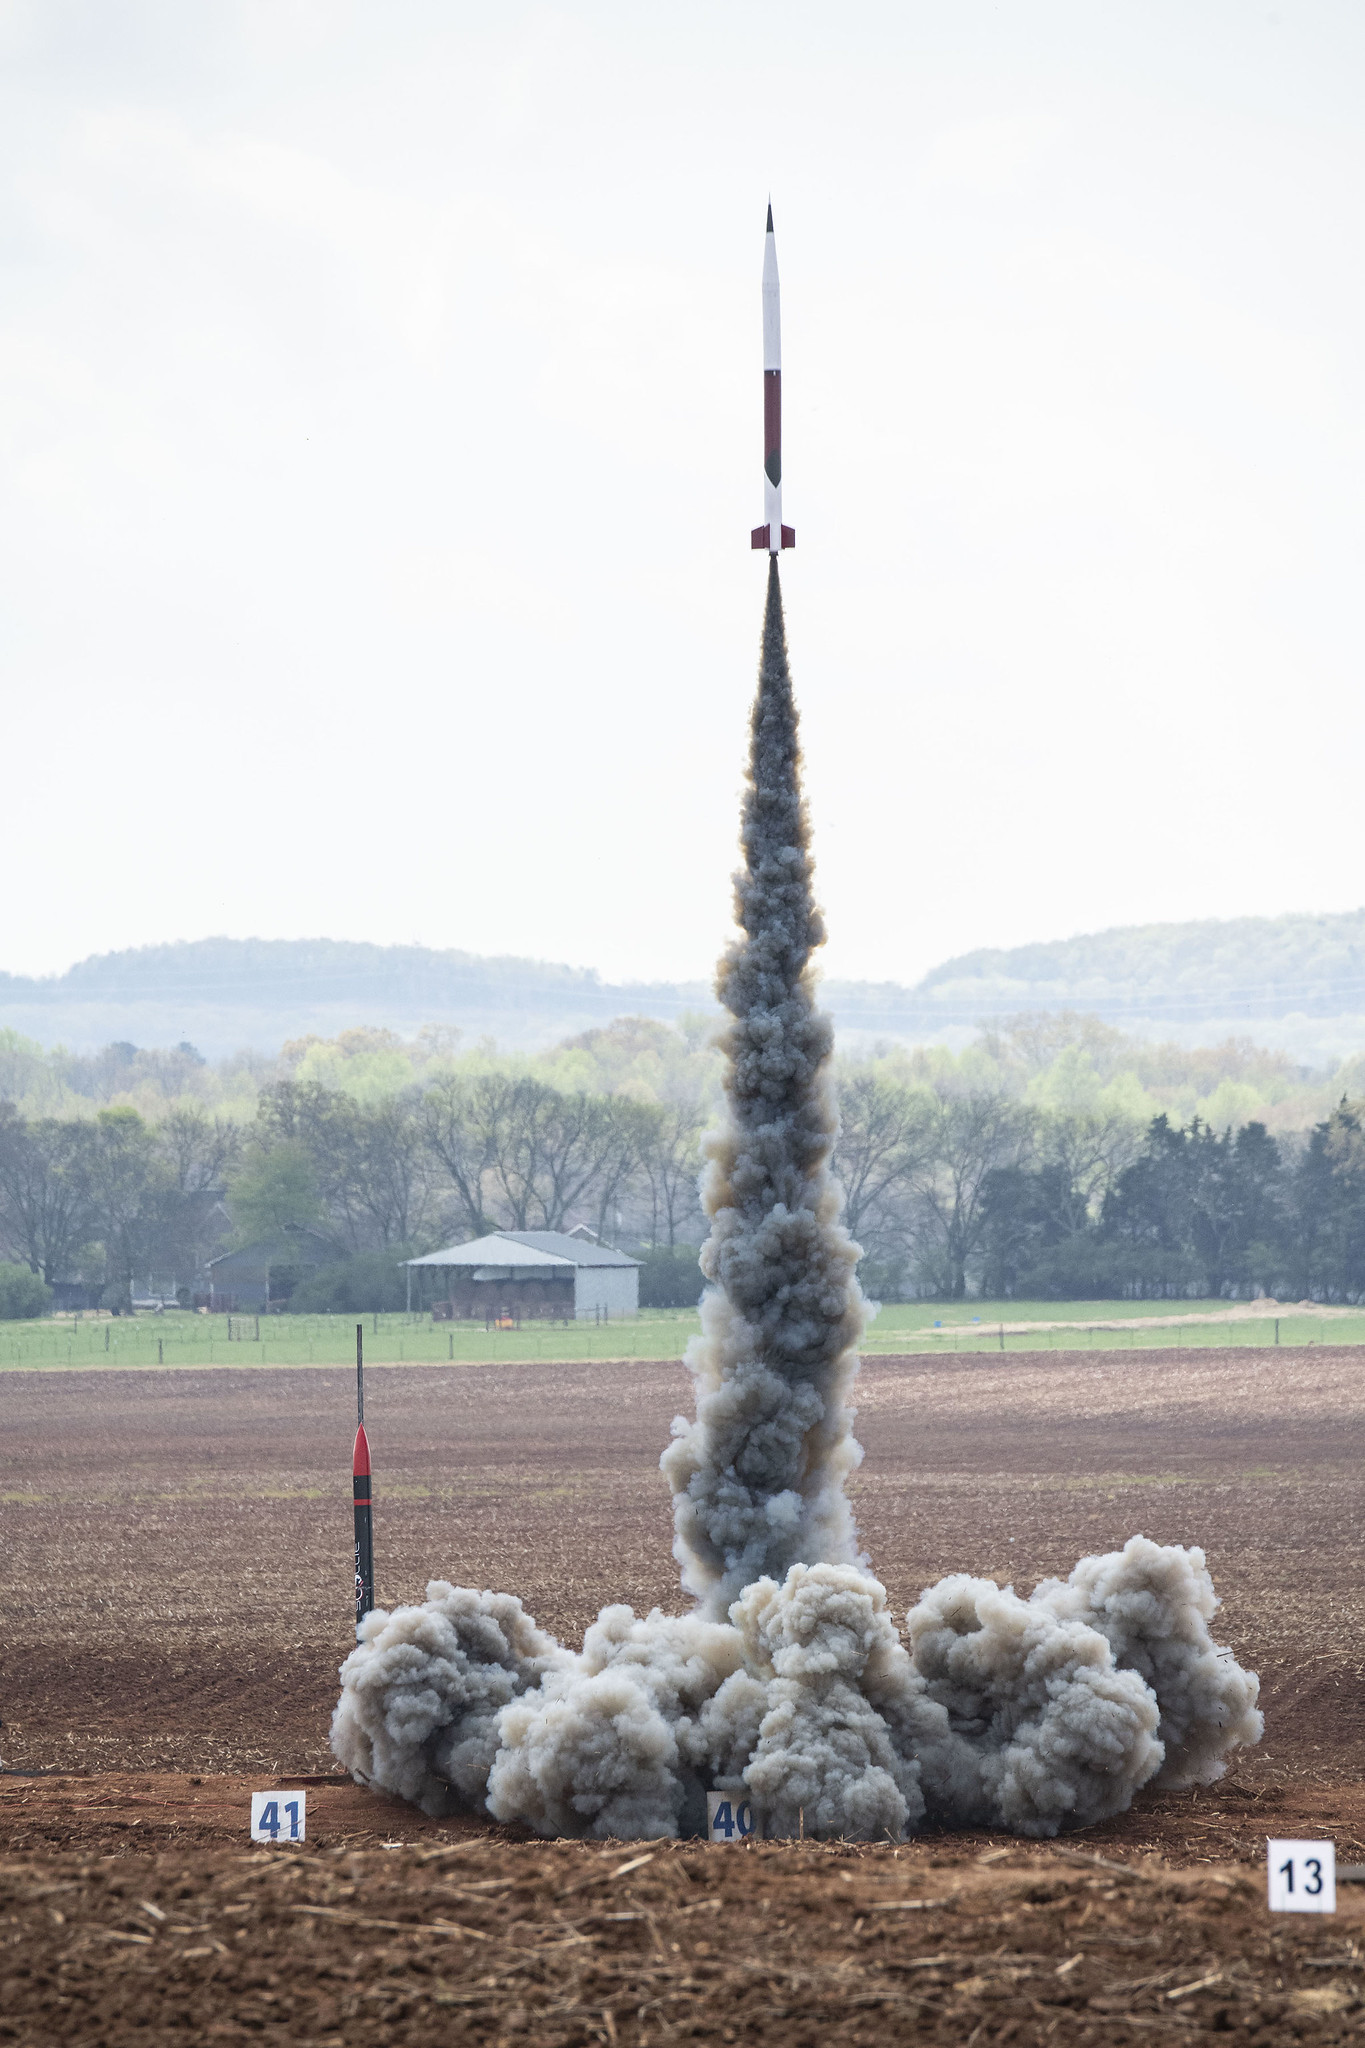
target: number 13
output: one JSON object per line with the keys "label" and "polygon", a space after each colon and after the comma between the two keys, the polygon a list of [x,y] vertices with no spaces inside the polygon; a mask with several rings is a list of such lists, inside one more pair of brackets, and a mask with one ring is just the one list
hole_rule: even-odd
{"label": "number 13", "polygon": [[[1306,1858],[1304,1867],[1311,1875],[1311,1881],[1305,1883],[1303,1888],[1306,1895],[1312,1897],[1320,1895],[1323,1889],[1321,1861],[1316,1858]],[[1294,1890],[1294,1859],[1289,1858],[1280,1868],[1278,1873],[1286,1879],[1286,1891],[1291,1894]]]}

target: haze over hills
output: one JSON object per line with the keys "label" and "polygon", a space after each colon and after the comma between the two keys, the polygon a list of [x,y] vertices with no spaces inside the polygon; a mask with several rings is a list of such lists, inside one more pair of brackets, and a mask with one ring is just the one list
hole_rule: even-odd
{"label": "haze over hills", "polygon": [[[0,976],[0,1027],[78,1051],[119,1040],[147,1046],[189,1041],[211,1059],[248,1045],[267,1051],[311,1032],[326,1037],[354,1025],[384,1025],[409,1035],[424,1024],[456,1028],[468,1042],[489,1035],[504,1049],[534,1049],[626,1013],[671,1020],[715,1006],[706,982],[608,983],[594,972],[540,961],[369,942],[210,938],[91,956],[57,977]],[[1330,1060],[1365,1046],[1365,915],[1362,911],[1125,927],[1060,941],[966,953],[940,965],[916,985],[830,980],[824,995],[847,1045],[874,1038],[962,1042],[984,1021],[1026,1009],[1080,1009],[1139,1034],[1206,1042],[1230,1034],[1249,1035],[1307,1061]]]}

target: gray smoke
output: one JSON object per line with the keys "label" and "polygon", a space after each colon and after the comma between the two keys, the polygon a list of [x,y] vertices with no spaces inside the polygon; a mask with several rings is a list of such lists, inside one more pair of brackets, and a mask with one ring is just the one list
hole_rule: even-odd
{"label": "gray smoke", "polygon": [[675,1547],[684,1586],[717,1619],[760,1576],[783,1577],[794,1561],[861,1561],[844,1479],[860,1460],[850,1400],[866,1309],[854,1273],[860,1253],[839,1220],[841,1198],[828,1164],[837,1132],[830,1020],[815,1008],[812,956],[826,934],[813,898],[809,825],[800,789],[798,726],[788,661],[776,556],[772,555],[741,832],[744,862],[735,882],[735,917],[741,933],[720,962],[716,993],[733,1018],[720,1041],[727,1059],[725,1123],[708,1140],[702,1194],[712,1227],[700,1261],[709,1286],[701,1304],[702,1333],[686,1354],[696,1389],[696,1419],[677,1418],[661,1465],[674,1494]]}
{"label": "gray smoke", "polygon": [[1175,1789],[1214,1782],[1226,1770],[1225,1753],[1234,1746],[1256,1744],[1263,1731],[1263,1718],[1257,1708],[1258,1680],[1238,1665],[1229,1650],[1214,1643],[1209,1625],[1219,1604],[1201,1548],[1162,1547],[1135,1535],[1120,1554],[1082,1559],[1066,1581],[1042,1581],[1031,1598],[1062,1619],[1077,1619],[1109,1641],[1117,1665],[1142,1677],[1160,1704],[1159,1736],[1165,1751],[1157,1782]]}
{"label": "gray smoke", "polygon": [[446,1811],[451,1795],[476,1810],[483,1810],[487,1781],[499,1748],[498,1716],[510,1702],[572,1663],[572,1655],[536,1626],[516,1597],[456,1587],[440,1580],[428,1583],[426,1602],[391,1612],[376,1608],[359,1625],[357,1646],[341,1667],[342,1693],[332,1721],[331,1746],[358,1780],[397,1794],[434,1815]]}
{"label": "gray smoke", "polygon": [[607,1607],[574,1654],[540,1631],[515,1598],[432,1582],[423,1605],[370,1614],[344,1666],[331,1746],[356,1778],[438,1812],[461,1806],[552,1835],[634,1839],[701,1832],[709,1788],[748,1796],[769,1835],[898,1839],[923,1825],[995,1827],[1041,1837],[1124,1810],[1144,1782],[1211,1783],[1233,1747],[1260,1739],[1256,1682],[1209,1633],[1217,1602],[1202,1552],[1133,1538],[1120,1553],[1081,1560],[1067,1581],[1044,1581],[1027,1601],[991,1581],[956,1575],[925,1592],[900,1634],[860,1551],[844,1481],[860,1460],[851,1401],[864,1308],[829,1162],[836,1129],[829,1022],[815,1008],[810,961],[824,934],[815,905],[776,558],[772,560],[743,819],[744,865],[735,885],[739,937],[720,966],[719,993],[729,1012],[725,1125],[708,1143],[702,1332],[687,1353],[696,1391],[696,1419],[678,1418],[661,1464],[674,1495],[675,1553],[697,1609],[682,1617]]}

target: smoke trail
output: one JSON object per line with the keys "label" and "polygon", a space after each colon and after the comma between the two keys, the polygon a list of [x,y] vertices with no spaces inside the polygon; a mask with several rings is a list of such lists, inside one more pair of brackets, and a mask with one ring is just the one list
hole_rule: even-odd
{"label": "smoke trail", "polygon": [[702,1333],[689,1348],[697,1417],[677,1419],[661,1464],[674,1496],[675,1553],[698,1608],[681,1618],[608,1606],[572,1654],[540,1631],[515,1598],[431,1583],[423,1605],[371,1613],[343,1670],[331,1746],[356,1778],[440,1812],[455,1804],[549,1833],[630,1839],[702,1831],[708,1788],[747,1791],[768,1834],[897,1839],[921,1825],[990,1826],[1042,1837],[1122,1811],[1145,1782],[1211,1783],[1232,1747],[1260,1739],[1257,1681],[1212,1640],[1216,1600],[1202,1552],[1133,1538],[1119,1554],[1081,1560],[1067,1581],[1044,1581],[1027,1601],[993,1582],[956,1574],[924,1592],[901,1637],[859,1550],[844,1481],[860,1459],[850,1401],[865,1310],[829,1164],[835,1133],[830,1024],[814,1007],[810,959],[825,935],[816,909],[776,558],[771,560],[735,898],[740,937],[723,958],[717,988],[729,1012],[725,1125],[708,1142]]}
{"label": "smoke trail", "polygon": [[674,1494],[675,1547],[684,1585],[716,1619],[760,1576],[783,1578],[792,1562],[857,1561],[859,1550],[843,1480],[861,1460],[849,1402],[865,1308],[854,1274],[860,1254],[839,1221],[840,1198],[828,1165],[838,1124],[831,1079],[832,1025],[815,1007],[811,957],[826,935],[813,896],[808,821],[800,791],[798,729],[787,652],[776,555],[771,558],[742,826],[744,865],[735,881],[735,915],[742,934],[722,958],[716,991],[733,1019],[721,1039],[727,1060],[725,1124],[708,1142],[702,1201],[713,1222],[700,1264],[711,1285],[702,1300],[702,1331],[686,1354],[696,1389],[696,1420],[677,1419],[661,1465]]}

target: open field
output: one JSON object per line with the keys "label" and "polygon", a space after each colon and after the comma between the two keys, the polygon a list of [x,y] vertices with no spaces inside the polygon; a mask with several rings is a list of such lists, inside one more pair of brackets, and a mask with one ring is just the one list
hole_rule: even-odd
{"label": "open field", "polygon": [[[1365,1392],[1355,1351],[1320,1347],[871,1358],[860,1382],[865,1463],[853,1482],[861,1529],[899,1615],[927,1581],[961,1567],[1030,1585],[1133,1532],[1204,1545],[1225,1603],[1219,1634],[1262,1674],[1267,1740],[1209,1792],[1141,1797],[1128,1815],[1052,1847],[953,1837],[861,1851],[770,1844],[726,1854],[684,1845],[613,1881],[608,1873],[638,1852],[535,1845],[474,1822],[436,1822],[333,1777],[325,1729],[349,1635],[352,1373],[344,1368],[9,1373],[2,1384],[7,1446],[3,1510],[11,1588],[0,1740],[9,1767],[53,1776],[0,1779],[0,1843],[12,1932],[0,1988],[0,2041],[177,2042],[211,1999],[214,2037],[342,2042],[450,2040],[639,2043],[691,2032],[708,2039],[999,2041],[1125,2041],[1151,2029],[1339,2041],[1358,2032],[1359,1912],[1348,1890],[1337,1923],[1268,1922],[1259,1895],[1265,1833],[1334,1836],[1343,1861],[1365,1861],[1365,1590],[1359,1570],[1365,1489],[1359,1453]],[[376,1459],[379,1598],[415,1597],[433,1574],[517,1590],[540,1620],[571,1641],[609,1599],[679,1607],[658,1452],[690,1389],[677,1362],[407,1366],[375,1375],[366,1408]],[[311,1842],[295,1859],[245,1844],[247,1792],[309,1772]],[[1144,1869],[1144,1877],[1074,1860],[1079,1852]]]}
{"label": "open field", "polygon": [[[11,1587],[3,1745],[8,1762],[33,1767],[211,1770],[327,1768],[326,1720],[349,1631],[353,1371],[256,1369],[7,1375],[4,1512]],[[1271,1733],[1251,1768],[1260,1775],[1365,1776],[1365,1588],[1360,1575],[1365,1484],[1360,1455],[1365,1385],[1355,1350],[1320,1348],[873,1359],[862,1370],[858,1432],[868,1453],[852,1487],[866,1546],[899,1614],[928,1582],[955,1568],[1011,1579],[1022,1588],[1134,1533],[1204,1545],[1225,1603],[1221,1625],[1240,1657],[1262,1671]],[[366,1412],[376,1464],[376,1552],[380,1602],[419,1597],[430,1575],[516,1590],[544,1625],[573,1640],[607,1601],[678,1607],[668,1499],[656,1465],[673,1414],[690,1403],[690,1384],[678,1363],[405,1367],[375,1375]]]}
{"label": "open field", "polygon": [[[695,1310],[644,1310],[637,1317],[608,1323],[528,1323],[519,1330],[490,1330],[477,1323],[433,1323],[428,1314],[236,1316],[172,1312],[125,1317],[61,1315],[0,1325],[0,1369],[341,1364],[354,1359],[356,1323],[363,1322],[367,1364],[622,1361],[676,1360],[699,1325]],[[1365,1344],[1365,1310],[1301,1304],[1148,1301],[1036,1302],[981,1301],[884,1305],[878,1310],[861,1347],[868,1356],[992,1350],[1187,1349],[1247,1345]]]}

